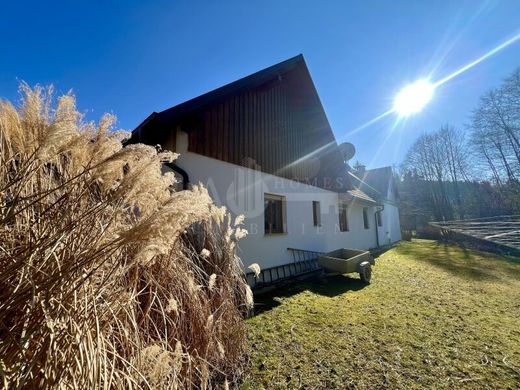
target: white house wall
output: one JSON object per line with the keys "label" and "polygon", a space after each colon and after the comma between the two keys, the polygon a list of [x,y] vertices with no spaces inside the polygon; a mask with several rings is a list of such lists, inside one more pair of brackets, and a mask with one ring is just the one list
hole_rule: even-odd
{"label": "white house wall", "polygon": [[382,212],[382,226],[378,228],[379,240],[380,245],[387,245],[401,240],[401,232],[400,227],[399,212],[398,208],[395,203],[389,202],[384,202],[384,209]]}
{"label": "white house wall", "polygon": [[401,239],[401,234],[400,223],[399,210],[396,204],[395,189],[395,184],[394,180],[390,180],[386,197],[387,201],[384,201],[385,208],[383,212],[383,225],[380,229],[380,237],[384,237],[380,241],[380,245],[385,245],[402,240]]}
{"label": "white house wall", "polygon": [[[249,234],[239,242],[239,254],[245,266],[256,263],[265,268],[292,262],[292,254],[286,248],[293,248],[323,252],[327,252],[344,247],[360,249],[368,249],[376,246],[376,229],[374,217],[375,207],[369,207],[369,215],[370,229],[364,229],[362,212],[363,205],[355,203],[349,204],[348,213],[349,232],[339,232],[338,207],[338,193],[300,183],[207,157],[187,151],[187,134],[180,132],[177,141],[177,151],[181,154],[176,164],[187,172],[192,184],[202,183],[206,187],[217,205],[225,205],[233,215],[245,214],[245,227]],[[286,199],[286,233],[268,235],[264,234],[264,193],[283,195]],[[313,227],[312,201],[320,201],[321,227]],[[385,206],[385,212],[390,220],[394,212]],[[391,237],[395,238],[394,228],[390,228]],[[384,229],[386,220],[382,224]]]}

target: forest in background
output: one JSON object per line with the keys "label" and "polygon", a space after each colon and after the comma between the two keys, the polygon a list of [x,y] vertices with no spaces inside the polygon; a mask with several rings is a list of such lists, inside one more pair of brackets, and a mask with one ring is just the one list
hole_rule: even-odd
{"label": "forest in background", "polygon": [[496,88],[489,91],[482,96],[478,105],[471,113],[469,124],[463,129],[458,129],[448,124],[435,131],[423,133],[409,149],[399,170],[396,174],[401,202],[401,222],[404,230],[414,230],[430,221],[479,218],[502,215],[520,214],[520,68],[518,68]]}

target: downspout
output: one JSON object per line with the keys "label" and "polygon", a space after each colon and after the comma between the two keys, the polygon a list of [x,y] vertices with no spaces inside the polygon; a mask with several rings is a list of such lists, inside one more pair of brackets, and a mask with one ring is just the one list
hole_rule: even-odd
{"label": "downspout", "polygon": [[[377,247],[380,247],[379,237],[378,228],[379,228],[377,214],[382,212],[384,210],[385,206],[384,204],[378,206],[382,208],[378,210],[374,213],[375,222],[374,220],[374,224],[376,233],[376,239]],[[376,207],[378,207],[377,205]]]}
{"label": "downspout", "polygon": [[173,163],[165,163],[166,166],[170,168],[174,171],[181,175],[183,180],[182,185],[183,190],[187,190],[188,188],[189,181],[189,177],[186,171],[181,168],[175,164]]}

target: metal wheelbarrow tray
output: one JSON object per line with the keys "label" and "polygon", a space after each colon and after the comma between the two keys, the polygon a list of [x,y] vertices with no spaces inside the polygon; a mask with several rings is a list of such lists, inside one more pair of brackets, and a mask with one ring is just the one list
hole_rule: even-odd
{"label": "metal wheelbarrow tray", "polygon": [[359,250],[342,248],[323,255],[319,256],[318,261],[321,267],[329,271],[337,272],[343,274],[356,272],[360,274],[360,277],[364,282],[369,283],[371,278],[371,266],[375,265],[375,261],[369,251],[365,251]]}

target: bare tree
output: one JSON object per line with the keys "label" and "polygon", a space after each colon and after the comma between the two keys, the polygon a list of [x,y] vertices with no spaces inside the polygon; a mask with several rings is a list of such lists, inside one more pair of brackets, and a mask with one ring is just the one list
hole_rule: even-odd
{"label": "bare tree", "polygon": [[453,211],[449,201],[446,186],[446,182],[449,178],[447,168],[445,162],[444,150],[438,133],[425,133],[420,136],[408,151],[403,166],[404,170],[416,172],[417,174],[429,188],[432,201],[432,210],[435,218],[444,220],[453,218]]}
{"label": "bare tree", "polygon": [[[499,87],[488,92],[482,96],[478,105],[472,114],[468,131],[464,133],[446,125],[434,132],[422,134],[410,148],[403,163],[403,178],[407,178],[406,189],[411,194],[410,199],[414,206],[431,212],[431,217],[438,220],[456,217],[463,219],[469,215],[476,217],[504,212],[511,213],[520,211],[520,67],[508,77]],[[420,190],[414,189],[420,186]]]}
{"label": "bare tree", "polygon": [[471,143],[476,154],[485,162],[495,181],[499,185],[509,182],[517,182],[520,177],[520,67],[498,88],[487,92],[481,99],[479,105],[472,115],[471,132]]}
{"label": "bare tree", "polygon": [[459,183],[461,181],[469,182],[469,167],[467,150],[463,133],[448,125],[445,125],[436,133],[441,149],[439,154],[443,156],[443,163],[453,187],[459,218],[464,219],[465,214],[463,204]]}

